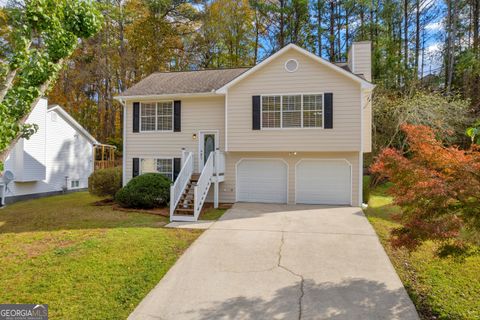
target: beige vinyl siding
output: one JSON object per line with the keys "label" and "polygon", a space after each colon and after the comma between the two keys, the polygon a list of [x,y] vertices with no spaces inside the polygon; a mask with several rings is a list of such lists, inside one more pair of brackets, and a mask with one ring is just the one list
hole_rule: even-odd
{"label": "beige vinyl siding", "polygon": [[[361,125],[360,84],[328,67],[294,50],[286,52],[236,84],[228,90],[227,105],[227,151],[360,151],[360,129]],[[278,94],[325,93],[333,92],[333,129],[311,128],[300,128],[252,130],[252,95]],[[296,59],[299,63],[298,71],[290,73],[286,71],[284,67],[285,62],[290,59]]]}
{"label": "beige vinyl siding", "polygon": [[299,152],[295,155],[283,152],[228,152],[226,156],[226,163],[225,182],[220,183],[220,191],[219,198],[221,202],[232,203],[236,201],[236,165],[241,159],[252,158],[275,158],[282,159],[288,163],[288,202],[291,204],[295,203],[295,165],[302,159],[346,159],[352,166],[352,203],[354,207],[358,205],[359,168],[358,161],[358,152]]}
{"label": "beige vinyl siding", "polygon": [[372,80],[371,73],[371,43],[368,41],[361,42],[355,42],[353,45],[353,72],[357,74],[363,74],[366,80],[370,81]]}
{"label": "beige vinyl siding", "polygon": [[[206,97],[178,98],[172,100],[181,100],[181,132],[145,132],[133,133],[133,102],[153,102],[156,100],[128,100],[127,105],[126,134],[126,151],[124,152],[126,157],[126,183],[132,178],[132,162],[134,157],[142,158],[163,157],[181,157],[181,148],[194,152],[195,167],[198,172],[198,148],[199,138],[198,134],[200,130],[218,130],[219,147],[222,151],[224,148],[224,128],[225,124],[224,111],[224,96]],[[192,139],[193,134],[197,134],[197,140]]]}
{"label": "beige vinyl siding", "polygon": [[363,117],[363,153],[367,153],[371,152],[372,148],[372,94],[369,92],[365,92],[363,95],[365,100],[364,104]]}

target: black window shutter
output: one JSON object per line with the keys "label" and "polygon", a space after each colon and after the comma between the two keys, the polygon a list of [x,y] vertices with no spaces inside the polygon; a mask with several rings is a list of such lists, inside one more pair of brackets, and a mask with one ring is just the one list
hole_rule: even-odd
{"label": "black window shutter", "polygon": [[260,130],[261,107],[260,104],[260,96],[252,96],[252,129],[255,130]]}
{"label": "black window shutter", "polygon": [[140,103],[138,102],[134,102],[133,105],[133,132],[139,132],[139,128],[140,110]]}
{"label": "black window shutter", "polygon": [[174,158],[173,167],[173,181],[175,181],[179,174],[181,170],[181,158]]}
{"label": "black window shutter", "polygon": [[180,132],[181,130],[181,101],[177,100],[178,101],[174,101],[174,132]]}
{"label": "black window shutter", "polygon": [[139,159],[139,158],[133,158],[133,164],[132,177],[135,177],[139,175],[139,169],[140,171],[139,164],[140,166]]}
{"label": "black window shutter", "polygon": [[324,96],[324,104],[325,102],[324,110],[325,114],[324,115],[324,128],[327,129],[332,129],[333,127],[333,93],[325,93]]}

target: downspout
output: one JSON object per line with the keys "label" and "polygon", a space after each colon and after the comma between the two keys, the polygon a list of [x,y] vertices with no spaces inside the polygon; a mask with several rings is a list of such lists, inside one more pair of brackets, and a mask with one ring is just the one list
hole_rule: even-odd
{"label": "downspout", "polygon": [[359,187],[358,194],[359,198],[358,200],[358,204],[361,208],[363,201],[363,154],[364,132],[363,130],[364,124],[364,90],[361,85],[360,87],[360,91],[361,107],[360,113],[361,112],[360,118],[361,122],[360,127],[360,144],[359,161],[358,159],[359,165],[359,175],[358,173],[359,179],[358,185]]}

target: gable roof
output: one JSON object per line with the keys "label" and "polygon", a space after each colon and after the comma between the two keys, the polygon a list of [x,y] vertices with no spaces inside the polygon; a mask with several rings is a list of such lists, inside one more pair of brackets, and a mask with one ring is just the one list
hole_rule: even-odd
{"label": "gable roof", "polygon": [[247,71],[243,73],[239,76],[235,78],[231,81],[227,83],[216,91],[218,93],[226,93],[227,89],[237,83],[251,74],[255,72],[287,51],[291,50],[295,50],[300,53],[318,62],[323,65],[332,69],[346,76],[354,81],[359,83],[363,88],[368,89],[372,89],[376,86],[362,77],[351,72],[348,67],[337,65],[326,60],[298,46],[294,44],[289,44],[269,57]]}
{"label": "gable roof", "polygon": [[365,79],[362,74],[354,74],[345,62],[332,63],[294,44],[289,44],[256,65],[252,67],[225,69],[219,69],[188,71],[162,72],[157,72],[150,75],[145,78],[125,91],[120,95],[114,98],[118,100],[129,98],[144,98],[158,96],[191,95],[204,95],[225,94],[227,89],[233,85],[261,68],[287,51],[292,49],[336,71],[361,84],[362,88],[372,89],[376,86]]}
{"label": "gable roof", "polygon": [[219,88],[223,86],[249,69],[250,68],[235,68],[231,69],[220,69],[193,71],[167,72],[161,72],[153,73],[125,91],[117,98],[123,98],[136,96],[155,95],[180,94],[205,93],[213,93]]}
{"label": "gable roof", "polygon": [[58,105],[53,105],[48,107],[47,113],[54,111],[55,111],[59,114],[75,129],[79,132],[83,134],[92,144],[99,144],[99,142],[85,129],[69,114],[62,108]]}

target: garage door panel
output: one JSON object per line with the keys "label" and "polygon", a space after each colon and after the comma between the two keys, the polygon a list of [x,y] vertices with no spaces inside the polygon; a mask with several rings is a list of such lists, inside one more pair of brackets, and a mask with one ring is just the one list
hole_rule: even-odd
{"label": "garage door panel", "polygon": [[240,162],[237,167],[237,201],[252,202],[283,203],[287,203],[287,166],[283,161],[275,159],[262,160],[258,159],[245,159]]}
{"label": "garage door panel", "polygon": [[346,161],[338,160],[303,160],[296,166],[296,202],[308,204],[322,204],[349,205],[351,200],[351,170],[349,165]]}

